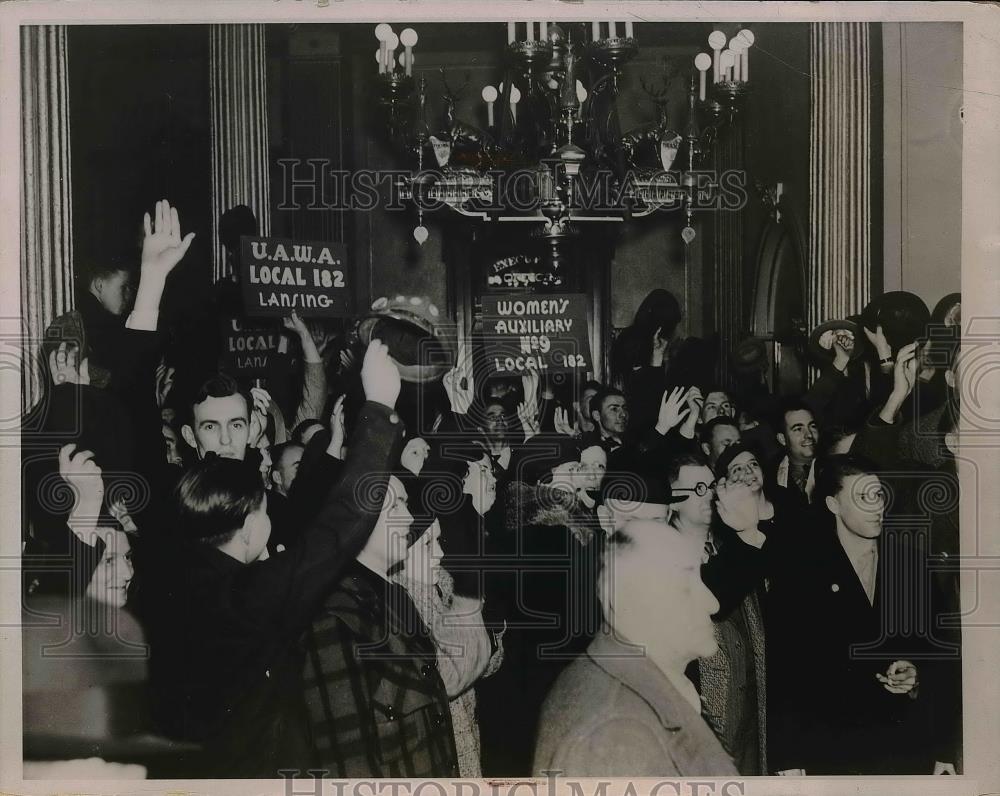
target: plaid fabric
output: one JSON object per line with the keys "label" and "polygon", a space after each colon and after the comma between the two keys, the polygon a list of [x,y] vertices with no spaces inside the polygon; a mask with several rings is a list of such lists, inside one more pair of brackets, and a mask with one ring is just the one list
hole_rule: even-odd
{"label": "plaid fabric", "polygon": [[428,631],[404,589],[381,578],[360,565],[354,565],[328,599],[320,617],[312,624],[305,674],[305,695],[316,756],[326,775],[339,778],[376,777],[405,778],[453,777],[459,775],[448,698],[436,664],[436,653]]}

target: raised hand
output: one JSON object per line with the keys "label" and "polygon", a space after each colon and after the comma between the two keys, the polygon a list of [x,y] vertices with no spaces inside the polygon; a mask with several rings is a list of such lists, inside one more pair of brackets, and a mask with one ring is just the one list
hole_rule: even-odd
{"label": "raised hand", "polygon": [[311,335],[303,319],[302,319],[294,309],[290,315],[282,318],[284,329],[296,333],[300,338]]}
{"label": "raised hand", "polygon": [[834,353],[834,366],[837,370],[842,371],[846,368],[849,363],[855,344],[854,337],[849,330],[843,329],[833,330],[833,335],[831,348]]}
{"label": "raised hand", "polygon": [[691,410],[685,404],[687,393],[683,387],[677,387],[669,391],[664,391],[655,428],[659,434],[664,435],[671,429],[682,421]]}
{"label": "raised hand", "polygon": [[89,359],[85,358],[78,363],[79,348],[75,344],[63,342],[58,348],[49,354],[49,366],[54,384],[70,383],[85,385],[89,385]]}
{"label": "raised hand", "polygon": [[652,346],[650,364],[655,367],[661,366],[669,344],[669,340],[664,339],[660,336],[663,328],[659,327],[654,334],[652,340]]}
{"label": "raised hand", "polygon": [[917,358],[917,343],[913,342],[900,349],[894,368],[893,377],[893,392],[905,398],[912,392],[916,380]]}
{"label": "raised hand", "polygon": [[250,428],[248,443],[249,447],[257,447],[262,439],[267,426],[267,416],[273,401],[267,390],[260,387],[253,387],[251,391],[253,406],[251,411]]}
{"label": "raised hand", "polygon": [[560,407],[556,407],[554,417],[554,425],[557,432],[571,437],[576,436],[576,429],[569,423],[569,411]]}
{"label": "raised hand", "polygon": [[743,482],[730,482],[723,478],[718,481],[716,487],[717,509],[721,520],[727,525],[739,533],[756,531],[759,521],[759,504],[757,498]]}
{"label": "raised hand", "polygon": [[166,366],[165,362],[161,359],[160,363],[156,369],[156,399],[158,408],[162,409],[173,386],[175,374],[175,368]]}
{"label": "raised hand", "polygon": [[538,388],[540,380],[540,375],[538,371],[533,369],[528,369],[521,377],[522,382],[524,402],[527,406],[528,410],[536,414],[538,411]]}
{"label": "raised hand", "polygon": [[474,397],[474,387],[472,362],[466,351],[465,344],[459,341],[456,366],[443,376],[443,383],[451,405],[453,414],[467,414]]}
{"label": "raised hand", "polygon": [[365,353],[361,371],[361,377],[364,390],[367,400],[382,404],[390,409],[394,408],[401,386],[400,376],[397,366],[389,355],[387,346],[377,339],[372,339]]}
{"label": "raised hand", "polygon": [[61,476],[74,490],[79,500],[89,497],[99,499],[103,496],[104,489],[101,469],[95,461],[93,452],[86,450],[77,451],[75,443],[62,446],[59,452],[59,472]]}
{"label": "raised hand", "polygon": [[526,401],[518,403],[517,414],[522,426],[526,440],[540,433],[540,425],[537,413],[534,407]]}
{"label": "raised hand", "polygon": [[346,430],[344,414],[344,408],[345,395],[341,395],[334,404],[330,417],[331,439],[327,449],[328,453],[335,458],[340,459],[344,459],[344,445],[346,438]]}
{"label": "raised hand", "polygon": [[171,207],[167,199],[156,202],[153,219],[147,212],[143,220],[145,235],[142,248],[141,265],[142,274],[166,277],[185,255],[195,235],[192,231],[182,238],[178,211]]}
{"label": "raised hand", "polygon": [[878,358],[881,361],[892,358],[892,350],[885,336],[881,325],[879,324],[874,332],[863,326],[865,334],[875,350]]}
{"label": "raised hand", "polygon": [[685,397],[685,401],[688,411],[687,417],[682,424],[680,432],[685,438],[692,439],[695,434],[696,427],[700,417],[701,410],[704,400],[701,390],[696,385],[689,388]]}

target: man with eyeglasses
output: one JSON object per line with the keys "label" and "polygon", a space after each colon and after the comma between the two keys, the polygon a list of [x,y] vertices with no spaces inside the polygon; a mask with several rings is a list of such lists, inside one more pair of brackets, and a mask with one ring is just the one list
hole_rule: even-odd
{"label": "man with eyeglasses", "polygon": [[914,607],[911,591],[915,575],[905,533],[883,538],[886,498],[881,480],[870,463],[853,455],[834,455],[823,463],[813,495],[820,527],[809,547],[803,548],[796,564],[772,582],[767,608],[768,642],[772,647],[769,702],[771,769],[782,774],[848,775],[929,775],[935,767],[931,745],[928,680],[920,676],[929,665],[930,646],[917,627],[911,632],[886,620]]}
{"label": "man with eyeglasses", "polygon": [[[690,669],[702,696],[704,714],[724,747],[730,751],[740,773],[747,776],[766,773],[765,726],[764,631],[755,587],[762,582],[764,534],[758,529],[759,509],[755,495],[743,480],[717,479],[703,457],[693,454],[675,457],[668,470],[670,491],[688,498],[672,506],[670,525],[695,546],[704,548],[702,578],[720,601],[720,611],[713,616],[720,651],[701,659]],[[713,505],[719,517],[713,522]]]}

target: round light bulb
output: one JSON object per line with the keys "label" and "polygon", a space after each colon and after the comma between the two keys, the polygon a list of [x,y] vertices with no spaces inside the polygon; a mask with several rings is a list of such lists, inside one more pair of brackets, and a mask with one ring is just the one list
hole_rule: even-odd
{"label": "round light bulb", "polygon": [[387,40],[392,32],[391,26],[386,23],[380,23],[375,28],[375,36],[377,40],[382,41]]}
{"label": "round light bulb", "polygon": [[576,95],[578,100],[581,104],[587,100],[588,93],[581,80],[576,80]]}
{"label": "round light bulb", "polygon": [[727,36],[721,31],[716,30],[711,33],[708,38],[708,43],[712,49],[721,49],[725,47],[727,42]]}
{"label": "round light bulb", "polygon": [[400,40],[404,47],[412,47],[416,45],[418,41],[418,35],[414,29],[410,28],[405,28],[400,35]]}
{"label": "round light bulb", "polygon": [[711,68],[712,64],[712,58],[709,54],[703,53],[699,53],[694,60],[695,67],[700,71],[704,72]]}
{"label": "round light bulb", "polygon": [[497,101],[498,95],[498,90],[494,86],[488,85],[483,88],[481,96],[484,101],[488,103]]}
{"label": "round light bulb", "polygon": [[[399,64],[405,68],[406,64],[405,61],[406,59],[405,52],[400,54],[397,60]],[[411,53],[410,57],[411,61],[411,64],[415,64],[416,58],[415,54]]]}
{"label": "round light bulb", "polygon": [[521,97],[521,93],[516,86],[512,86],[510,96],[510,100],[511,104],[516,104],[520,101]]}
{"label": "round light bulb", "polygon": [[420,225],[413,229],[413,237],[421,247],[426,241],[428,239],[429,233],[428,229],[424,225]]}
{"label": "round light bulb", "polygon": [[381,64],[383,59],[382,56],[382,52],[381,47],[375,51],[375,59],[377,63]]}
{"label": "round light bulb", "polygon": [[739,52],[746,47],[744,41],[738,36],[734,36],[729,42],[729,49],[735,52]]}
{"label": "round light bulb", "polygon": [[727,49],[721,52],[720,57],[720,67],[724,69],[732,67],[735,65],[735,55],[731,50]]}
{"label": "round light bulb", "polygon": [[755,42],[755,37],[752,31],[748,29],[742,29],[737,33],[737,37],[748,47],[752,46]]}
{"label": "round light bulb", "polygon": [[394,51],[398,47],[400,42],[399,37],[395,32],[390,31],[390,33],[387,39],[387,45],[388,49]]}

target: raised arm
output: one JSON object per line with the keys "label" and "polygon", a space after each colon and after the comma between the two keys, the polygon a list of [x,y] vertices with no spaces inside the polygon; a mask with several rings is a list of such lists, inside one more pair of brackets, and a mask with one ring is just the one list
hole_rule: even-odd
{"label": "raised arm", "polygon": [[[330,488],[320,511],[306,526],[299,542],[285,553],[247,566],[238,584],[242,597],[262,617],[286,626],[294,632],[312,619],[315,608],[326,592],[366,543],[382,508],[390,471],[401,453],[403,426],[393,409],[400,390],[399,373],[389,356],[387,346],[374,339],[366,353],[361,373],[367,400],[361,410],[341,476]],[[274,600],[275,593],[287,595],[284,600]]]}

